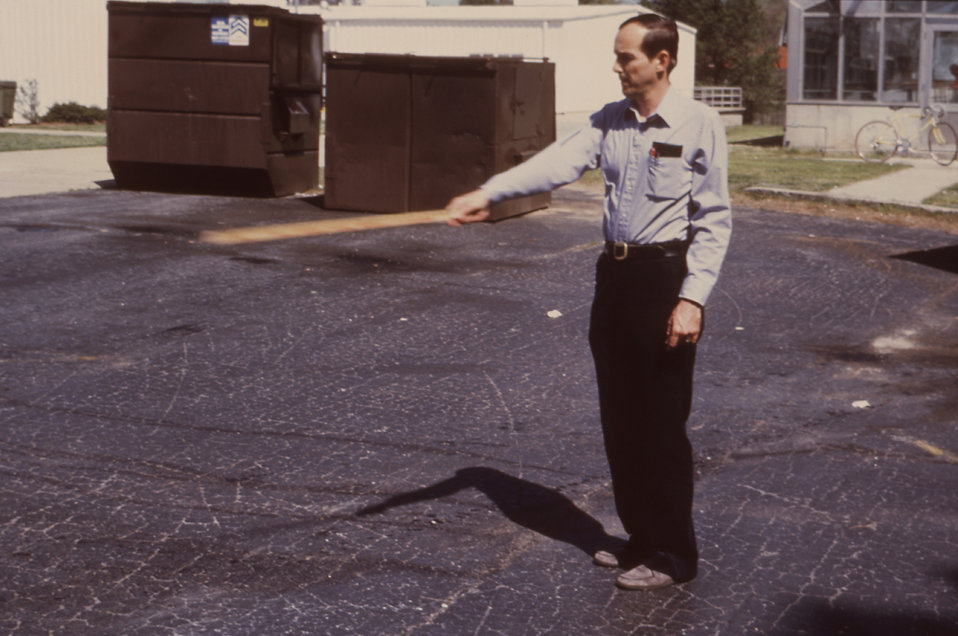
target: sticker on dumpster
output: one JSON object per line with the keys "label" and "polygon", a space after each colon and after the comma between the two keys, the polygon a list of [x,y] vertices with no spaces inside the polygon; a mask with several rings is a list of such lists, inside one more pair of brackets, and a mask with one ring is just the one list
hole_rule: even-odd
{"label": "sticker on dumpster", "polygon": [[211,18],[211,43],[215,45],[244,46],[249,46],[250,23],[249,16],[243,15],[231,15],[227,17],[221,16],[215,16]]}
{"label": "sticker on dumpster", "polygon": [[225,17],[217,17],[215,16],[211,18],[211,43],[215,45],[225,45],[229,44],[229,19]]}

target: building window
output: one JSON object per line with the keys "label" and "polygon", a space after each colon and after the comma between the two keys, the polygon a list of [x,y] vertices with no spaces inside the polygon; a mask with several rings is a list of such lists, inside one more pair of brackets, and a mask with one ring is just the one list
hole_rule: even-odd
{"label": "building window", "polygon": [[883,101],[897,103],[918,101],[918,82],[921,20],[917,18],[889,18],[885,20],[884,73],[884,82],[882,94]]}
{"label": "building window", "polygon": [[803,97],[810,100],[837,99],[839,37],[839,20],[835,18],[821,18],[807,17],[805,22],[804,88]]}
{"label": "building window", "polygon": [[878,88],[878,60],[875,53],[880,50],[880,41],[879,20],[875,18],[846,18],[843,23],[844,39],[844,66],[842,99],[852,101],[875,101]]}
{"label": "building window", "polygon": [[[919,102],[920,91],[927,91],[929,78],[920,78],[921,35],[924,17],[932,11],[958,14],[958,0],[945,1],[895,0],[827,0],[807,8],[804,17],[804,53],[801,98],[810,101],[873,102],[897,104]],[[958,92],[958,58],[943,67],[949,73],[955,63],[954,88]],[[940,57],[949,56],[953,51],[950,43],[943,42]],[[936,85],[943,80],[936,76]]]}
{"label": "building window", "polygon": [[932,69],[932,101],[937,103],[944,102],[958,102],[958,32],[950,31],[943,31],[934,34]]}
{"label": "building window", "polygon": [[952,0],[945,1],[941,0],[929,0],[927,3],[927,12],[930,14],[946,14],[953,15],[958,14],[958,1]]}
{"label": "building window", "polygon": [[887,7],[887,13],[921,13],[921,2],[918,0],[888,0]]}
{"label": "building window", "polygon": [[[885,0],[846,0],[842,2],[843,12],[847,15],[868,13],[873,14],[880,13],[885,5]],[[909,0],[913,8],[912,10],[920,12],[920,0]]]}

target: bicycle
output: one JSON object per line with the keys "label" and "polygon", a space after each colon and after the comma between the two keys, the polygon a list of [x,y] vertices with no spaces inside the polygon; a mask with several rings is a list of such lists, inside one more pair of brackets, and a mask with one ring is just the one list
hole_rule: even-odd
{"label": "bicycle", "polygon": [[[872,121],[865,124],[859,129],[855,139],[855,148],[857,153],[864,161],[878,163],[885,162],[899,152],[908,153],[924,141],[924,135],[927,130],[927,144],[930,155],[939,165],[946,166],[952,163],[958,154],[958,134],[952,126],[941,120],[944,115],[944,108],[939,105],[923,108],[922,114],[909,114],[897,113],[884,121]],[[912,136],[904,136],[901,131],[902,120],[911,118],[925,121]],[[893,106],[891,110],[896,111],[902,108]]]}

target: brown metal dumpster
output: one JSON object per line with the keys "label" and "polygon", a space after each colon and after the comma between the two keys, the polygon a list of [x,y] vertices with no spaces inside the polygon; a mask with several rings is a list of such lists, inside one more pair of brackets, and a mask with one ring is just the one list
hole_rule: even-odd
{"label": "brown metal dumpster", "polygon": [[[400,212],[441,208],[452,197],[474,188],[493,175],[522,161],[555,140],[554,64],[547,62],[488,57],[453,58],[366,54],[326,53],[326,79],[325,206],[331,209]],[[493,220],[548,206],[551,196],[547,193],[500,203],[492,208]]]}
{"label": "brown metal dumpster", "polygon": [[17,89],[17,83],[13,81],[0,81],[0,126],[6,126],[13,117],[14,113]]}
{"label": "brown metal dumpster", "polygon": [[111,2],[107,4],[109,17],[108,162],[119,187],[130,188],[191,190],[281,196],[314,188],[319,182],[319,132],[322,103],[322,19],[318,16],[295,15],[274,7],[253,5]]}

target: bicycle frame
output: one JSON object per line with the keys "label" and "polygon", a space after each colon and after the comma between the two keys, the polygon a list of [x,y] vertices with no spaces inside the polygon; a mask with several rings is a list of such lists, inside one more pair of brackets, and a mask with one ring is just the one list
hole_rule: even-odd
{"label": "bicycle frame", "polygon": [[[919,114],[894,112],[883,121],[876,120],[863,125],[855,137],[855,149],[859,156],[867,162],[885,162],[900,151],[907,153],[927,144],[927,151],[935,161],[941,165],[949,165],[958,154],[958,135],[950,125],[943,121],[944,109],[939,106],[926,108]],[[909,126],[909,134],[902,134],[906,131],[905,120],[917,119],[923,122],[916,127]]]}
{"label": "bicycle frame", "polygon": [[[895,142],[899,149],[909,149],[919,143],[922,138],[922,134],[930,128],[937,133],[936,140],[940,142],[943,141],[938,125],[938,121],[933,112],[929,112],[926,114],[913,114],[897,113],[887,119],[888,123],[892,126],[896,136]],[[904,119],[910,119],[927,120],[924,124],[920,125],[914,134],[906,136],[902,134],[902,124]]]}

